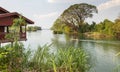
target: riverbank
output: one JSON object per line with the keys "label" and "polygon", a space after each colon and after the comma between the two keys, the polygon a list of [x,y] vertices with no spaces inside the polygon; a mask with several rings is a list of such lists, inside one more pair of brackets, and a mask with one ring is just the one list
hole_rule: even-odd
{"label": "riverbank", "polygon": [[82,34],[87,38],[98,39],[104,39],[113,38],[113,36],[111,35],[101,33],[97,32],[87,32]]}
{"label": "riverbank", "polygon": [[42,30],[42,28],[38,26],[28,26],[27,29],[28,32],[33,32],[38,30]]}

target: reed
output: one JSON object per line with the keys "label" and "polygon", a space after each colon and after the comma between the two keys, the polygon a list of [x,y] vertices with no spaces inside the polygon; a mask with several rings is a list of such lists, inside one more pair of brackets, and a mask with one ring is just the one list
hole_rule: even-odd
{"label": "reed", "polygon": [[38,47],[38,49],[35,53],[32,60],[32,63],[36,63],[33,65],[36,65],[37,69],[38,69],[42,72],[46,71],[51,72],[84,72],[90,69],[90,65],[88,61],[89,61],[89,57],[81,48],[69,47],[62,49],[64,48],[59,48],[55,50],[57,51],[50,53],[50,48],[51,50],[50,46],[44,45],[46,46],[40,47]]}
{"label": "reed", "polygon": [[9,72],[7,71],[12,72],[85,72],[89,70],[90,69],[89,56],[89,55],[84,52],[85,51],[80,48],[70,47],[67,46],[66,48],[60,48],[54,49],[54,51],[52,50],[52,46],[50,45],[45,45],[42,47],[39,46],[37,50],[36,50],[34,54],[31,55],[31,51],[30,49],[26,50],[25,51],[24,47],[22,43],[15,43],[17,42],[13,43],[12,48],[11,45],[7,45],[1,48],[0,49],[0,71],[5,72]]}

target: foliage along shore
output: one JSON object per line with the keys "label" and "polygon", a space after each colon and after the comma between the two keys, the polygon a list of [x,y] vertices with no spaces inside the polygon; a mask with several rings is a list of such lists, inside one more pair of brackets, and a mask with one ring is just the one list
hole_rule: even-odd
{"label": "foliage along shore", "polygon": [[115,22],[109,21],[111,20],[106,19],[103,21],[99,23],[97,23],[93,21],[92,24],[90,24],[86,22],[85,21],[86,18],[88,18],[92,17],[94,13],[98,13],[97,12],[96,6],[90,5],[91,4],[82,3],[80,4],[76,4],[72,5],[61,14],[56,20],[51,28],[51,31],[52,29],[54,34],[59,34],[63,33],[68,34],[80,34],[80,33],[86,36],[86,37],[95,38],[107,38],[111,37],[111,38],[113,37],[119,39],[120,39],[120,17],[117,18],[113,21]]}
{"label": "foliage along shore", "polygon": [[28,26],[27,29],[28,32],[33,32],[38,30],[42,30],[42,28],[38,26]]}
{"label": "foliage along shore", "polygon": [[86,32],[82,34],[86,37],[85,38],[98,39],[106,39],[113,38],[113,36],[111,35],[103,34],[99,32]]}

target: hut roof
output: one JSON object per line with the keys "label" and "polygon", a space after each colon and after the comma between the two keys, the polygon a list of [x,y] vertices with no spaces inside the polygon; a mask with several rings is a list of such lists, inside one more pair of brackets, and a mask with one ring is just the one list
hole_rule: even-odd
{"label": "hut roof", "polygon": [[0,19],[3,18],[11,17],[12,19],[12,17],[17,18],[19,18],[19,16],[22,16],[28,24],[33,24],[35,23],[31,20],[20,14],[16,12],[11,12],[13,13],[8,13],[0,14]]}
{"label": "hut roof", "polygon": [[0,14],[7,13],[8,13],[10,12],[5,9],[1,7],[0,8]]}

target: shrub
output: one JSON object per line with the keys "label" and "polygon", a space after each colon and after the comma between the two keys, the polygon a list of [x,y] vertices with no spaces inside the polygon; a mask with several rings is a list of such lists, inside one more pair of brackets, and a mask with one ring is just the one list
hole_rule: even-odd
{"label": "shrub", "polygon": [[28,66],[26,66],[28,63],[28,58],[30,54],[30,51],[25,51],[24,47],[22,43],[18,43],[17,42],[13,43],[12,47],[11,44],[5,46],[0,48],[0,71],[5,72],[3,71],[8,72],[23,72],[23,70]]}

